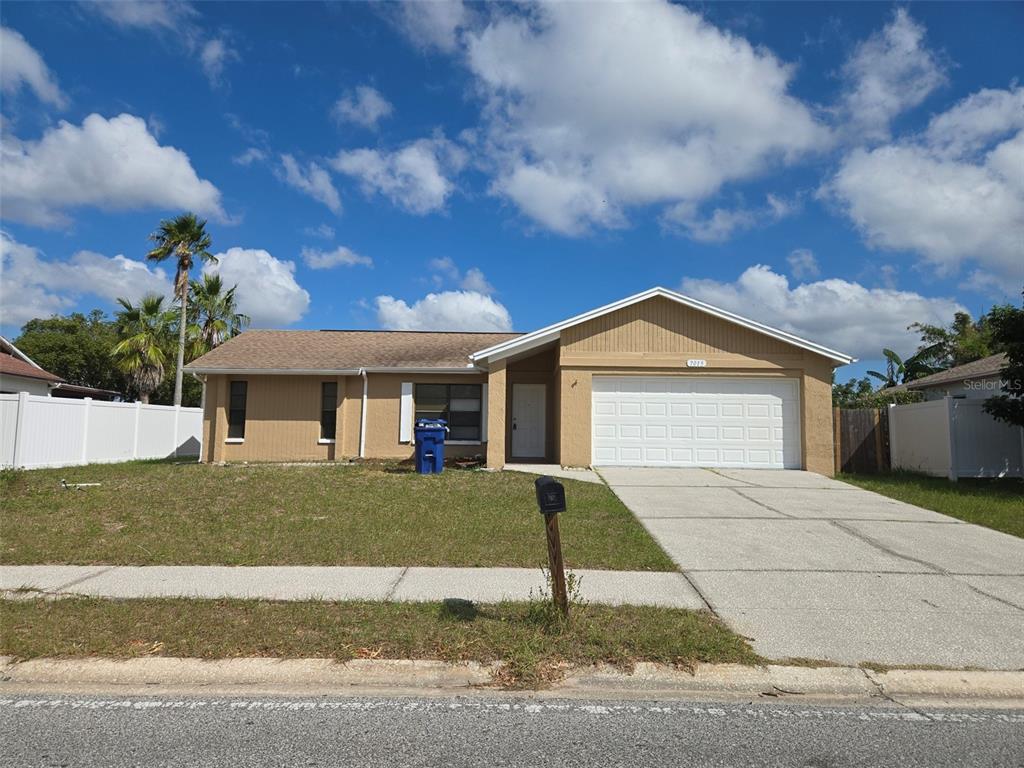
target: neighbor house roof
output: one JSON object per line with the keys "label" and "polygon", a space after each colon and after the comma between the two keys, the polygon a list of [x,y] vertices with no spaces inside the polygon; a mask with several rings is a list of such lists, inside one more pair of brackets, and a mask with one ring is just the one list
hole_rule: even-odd
{"label": "neighbor house roof", "polygon": [[313,331],[248,330],[230,339],[186,366],[185,370],[198,373],[324,373],[355,374],[361,369],[430,370],[475,370],[468,360],[474,351],[516,338],[520,334],[502,333],[319,330]]}
{"label": "neighbor house roof", "polygon": [[847,364],[856,361],[853,357],[789,333],[740,316],[662,287],[656,287],[513,339],[503,341],[474,353],[470,356],[473,362],[499,360],[544,345],[558,338],[562,330],[588,321],[655,297],[662,297],[675,302],[821,355],[838,364]]}
{"label": "neighbor house roof", "polygon": [[0,374],[36,379],[51,382],[61,382],[62,378],[43,369],[22,352],[4,337],[0,336]]}
{"label": "neighbor house roof", "polygon": [[888,388],[884,391],[918,390],[962,381],[968,379],[996,376],[1000,374],[1007,361],[1007,354],[1000,353],[929,375],[895,387]]}

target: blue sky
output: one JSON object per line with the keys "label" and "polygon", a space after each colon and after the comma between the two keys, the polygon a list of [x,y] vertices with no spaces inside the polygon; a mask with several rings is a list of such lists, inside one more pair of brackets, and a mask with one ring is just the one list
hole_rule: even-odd
{"label": "blue sky", "polygon": [[358,3],[5,3],[2,7],[2,111],[0,328],[9,336],[29,317],[96,307],[111,310],[116,297],[168,289],[170,268],[144,263],[148,235],[161,218],[190,208],[209,218],[220,270],[258,326],[309,328],[533,329],[655,285],[663,285],[861,357],[840,378],[873,366],[884,344],[909,353],[917,340],[904,329],[912,321],[947,323],[959,307],[976,315],[998,301],[1017,301],[1024,282],[1024,106],[1018,38],[1024,17],[1021,4],[599,4],[477,5],[448,2],[377,5]]}

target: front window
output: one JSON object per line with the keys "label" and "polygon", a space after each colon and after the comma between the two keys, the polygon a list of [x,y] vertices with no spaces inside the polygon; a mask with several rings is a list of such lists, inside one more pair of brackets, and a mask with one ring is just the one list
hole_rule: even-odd
{"label": "front window", "polygon": [[481,440],[482,430],[482,384],[417,384],[414,391],[415,407],[415,418],[443,419],[447,421],[449,428],[448,439],[454,441],[466,441],[477,442]]}
{"label": "front window", "polygon": [[334,440],[336,435],[337,399],[337,381],[322,382],[321,413],[320,426],[321,424],[321,439],[328,440]]}

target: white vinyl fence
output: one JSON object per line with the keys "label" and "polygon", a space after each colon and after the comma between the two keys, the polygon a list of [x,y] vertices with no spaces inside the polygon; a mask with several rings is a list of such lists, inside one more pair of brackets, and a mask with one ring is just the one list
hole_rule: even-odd
{"label": "white vinyl fence", "polygon": [[936,476],[945,476],[953,480],[959,477],[1024,477],[1024,429],[995,419],[983,411],[983,400],[946,397],[942,399],[912,404],[888,406],[891,468],[917,471]]}
{"label": "white vinyl fence", "polygon": [[58,467],[94,463],[111,463],[140,459],[199,456],[202,430],[202,409],[38,396],[23,393],[0,395],[0,466],[22,468]]}

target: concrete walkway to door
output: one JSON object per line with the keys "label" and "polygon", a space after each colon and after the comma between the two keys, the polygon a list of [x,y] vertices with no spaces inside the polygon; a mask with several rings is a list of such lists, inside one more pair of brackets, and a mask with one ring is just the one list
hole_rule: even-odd
{"label": "concrete walkway to door", "polygon": [[752,639],[756,651],[773,659],[808,658],[849,664],[928,665],[1006,669],[1024,669],[1024,540],[881,496],[820,475],[800,471],[625,468],[602,468],[599,473],[680,567],[708,605],[735,630]]}

